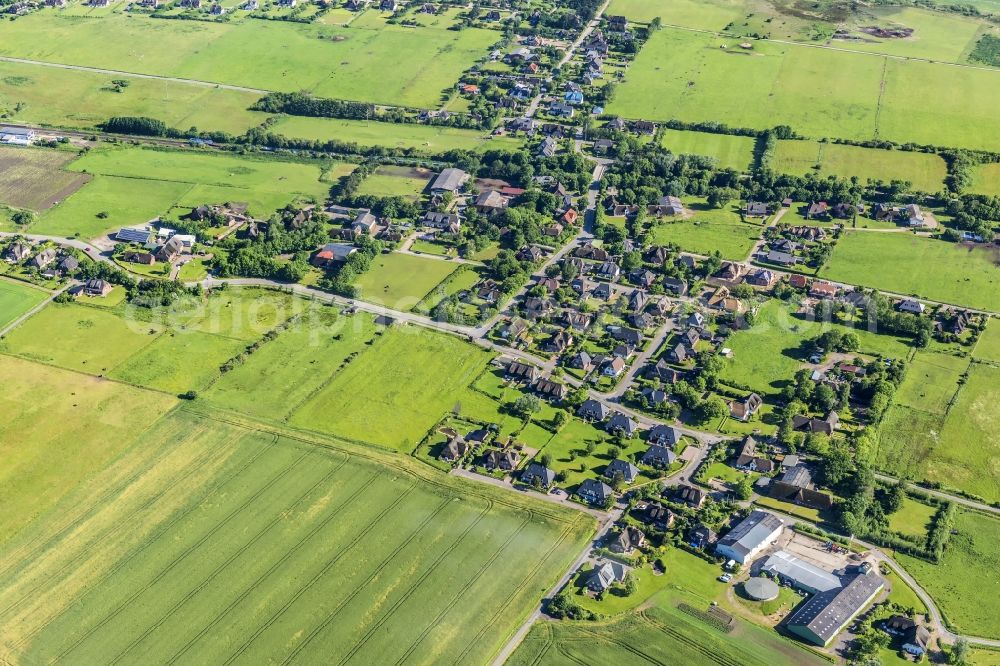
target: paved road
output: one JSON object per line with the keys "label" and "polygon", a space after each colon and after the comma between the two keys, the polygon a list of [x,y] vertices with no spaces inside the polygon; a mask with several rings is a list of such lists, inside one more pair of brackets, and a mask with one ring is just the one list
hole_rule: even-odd
{"label": "paved road", "polygon": [[[956,504],[996,515],[1000,515],[1000,508],[981,502],[943,491],[927,488],[916,484],[910,483],[914,489],[940,499],[950,501]],[[890,483],[895,483],[898,479],[895,477],[880,473],[876,473],[876,478],[882,481]]]}
{"label": "paved road", "polygon": [[610,514],[606,511],[602,511],[588,507],[570,500],[568,495],[564,493],[557,495],[550,493],[544,493],[529,489],[515,488],[509,478],[500,479],[475,473],[459,467],[455,467],[449,473],[454,476],[458,476],[479,483],[483,483],[514,492],[521,492],[536,499],[568,508],[588,514],[601,522],[607,519]]}
{"label": "paved road", "polygon": [[0,337],[6,336],[6,334],[20,325],[25,321],[45,307],[58,296],[76,284],[71,282],[58,290],[52,293],[43,301],[23,314],[0,330]]}

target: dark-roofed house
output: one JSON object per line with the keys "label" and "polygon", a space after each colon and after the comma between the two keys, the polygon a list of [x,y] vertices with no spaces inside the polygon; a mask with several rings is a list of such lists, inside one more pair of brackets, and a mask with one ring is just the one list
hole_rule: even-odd
{"label": "dark-roofed house", "polygon": [[112,291],[113,285],[106,281],[99,279],[89,279],[83,286],[82,290],[85,295],[96,297],[105,297]]}
{"label": "dark-roofed house", "polygon": [[541,371],[535,366],[518,361],[513,361],[506,366],[506,375],[510,378],[518,379],[526,381],[530,383],[537,380]]}
{"label": "dark-roofed house", "polygon": [[455,435],[449,439],[443,447],[439,456],[440,459],[450,462],[458,461],[468,453],[471,447],[465,439],[459,435]]}
{"label": "dark-roofed house", "polygon": [[587,588],[593,592],[598,593],[604,592],[611,587],[614,583],[623,581],[628,571],[624,565],[614,561],[609,561],[594,570],[594,571],[588,579],[586,584]]}
{"label": "dark-roofed house", "polygon": [[79,266],[79,261],[75,257],[71,256],[66,256],[59,265],[59,270],[65,273],[75,271]]}
{"label": "dark-roofed house", "polygon": [[621,459],[616,459],[607,465],[603,474],[608,480],[613,480],[616,474],[621,474],[626,483],[633,483],[641,471],[636,466],[629,462]]}
{"label": "dark-roofed house", "polygon": [[742,399],[735,400],[729,403],[730,412],[732,417],[742,421],[747,421],[751,419],[755,413],[759,410],[763,403],[762,399],[756,393],[752,393]]}
{"label": "dark-roofed house", "polygon": [[613,497],[613,489],[606,484],[598,480],[588,478],[581,483],[576,493],[587,502],[594,505],[604,505],[608,499]]}
{"label": "dark-roofed house", "polygon": [[566,385],[549,379],[542,378],[537,380],[533,387],[536,392],[556,402],[560,402],[566,397],[568,390]]}
{"label": "dark-roofed house", "polygon": [[789,631],[814,644],[825,647],[830,644],[839,632],[845,627],[871,602],[884,586],[884,580],[876,574],[854,576],[844,587],[817,594],[801,605],[786,621],[786,626]]}
{"label": "dark-roofed house", "polygon": [[768,207],[766,203],[760,202],[754,202],[750,201],[745,205],[744,212],[746,217],[766,217],[768,214]]}
{"label": "dark-roofed house", "polygon": [[699,508],[703,505],[706,498],[706,493],[703,489],[693,486],[682,485],[678,487],[677,496],[680,501],[694,508]]}
{"label": "dark-roofed house", "polygon": [[44,268],[54,262],[58,255],[57,251],[53,248],[46,248],[32,258],[31,263],[39,269]]}
{"label": "dark-roofed house", "polygon": [[593,399],[588,399],[582,403],[580,407],[577,411],[577,416],[589,421],[603,421],[608,415],[610,410],[605,404]]}
{"label": "dark-roofed house", "polygon": [[612,552],[624,554],[631,554],[636,548],[640,548],[646,543],[646,538],[642,531],[632,526],[627,526],[618,532],[609,543],[608,548]]}
{"label": "dark-roofed house", "polygon": [[153,254],[147,252],[135,251],[127,251],[122,254],[121,260],[128,263],[134,263],[146,265],[155,265],[156,260]]}
{"label": "dark-roofed house", "polygon": [[25,243],[15,243],[10,246],[5,254],[5,260],[11,263],[16,263],[22,261],[30,256],[32,249],[30,245]]}
{"label": "dark-roofed house", "polygon": [[641,459],[642,463],[649,466],[657,468],[664,468],[668,467],[676,461],[677,457],[675,453],[671,450],[662,446],[655,445],[649,447],[643,455]]}
{"label": "dark-roofed house", "polygon": [[460,229],[461,223],[461,219],[459,215],[452,213],[444,213],[432,211],[426,211],[421,219],[422,224],[429,227],[450,230],[455,230]]}
{"label": "dark-roofed house", "polygon": [[605,426],[606,431],[613,434],[619,432],[623,434],[627,437],[631,437],[638,429],[638,424],[633,420],[624,414],[617,411],[608,421]]}
{"label": "dark-roofed house", "polygon": [[470,177],[468,173],[460,169],[454,168],[446,168],[436,177],[431,186],[431,192],[435,194],[455,193],[460,190]]}
{"label": "dark-roofed house", "polygon": [[782,520],[773,514],[762,511],[753,511],[724,536],[716,545],[716,553],[724,558],[731,559],[741,564],[746,564],[778,537],[784,528],[784,524]]}
{"label": "dark-roofed house", "polygon": [[659,529],[664,530],[668,528],[674,523],[675,517],[671,511],[662,505],[657,503],[650,503],[646,508],[643,514],[643,519],[648,523]]}
{"label": "dark-roofed house", "polygon": [[686,280],[669,277],[665,277],[662,282],[665,290],[670,293],[676,296],[685,296],[688,291],[688,284]]}
{"label": "dark-roofed house", "polygon": [[717,540],[717,536],[714,531],[704,524],[699,524],[690,530],[689,535],[689,542],[692,547],[702,549],[713,545]]}
{"label": "dark-roofed house", "polygon": [[574,338],[568,331],[560,330],[555,333],[545,344],[545,351],[552,353],[561,353],[573,344]]}
{"label": "dark-roofed house", "polygon": [[792,419],[792,426],[794,430],[820,433],[828,435],[832,435],[839,424],[839,415],[834,411],[830,411],[824,419],[815,418],[804,415],[795,415]]}
{"label": "dark-roofed house", "polygon": [[478,195],[474,204],[476,209],[480,212],[486,214],[493,214],[498,213],[507,208],[508,200],[499,192],[495,190],[489,190]]}
{"label": "dark-roofed house", "polygon": [[751,436],[747,436],[744,441],[740,453],[735,462],[734,466],[738,469],[750,471],[769,472],[773,470],[773,463],[767,459],[757,455],[757,441]]}
{"label": "dark-roofed house", "polygon": [[555,472],[541,464],[536,462],[531,462],[521,474],[521,481],[526,484],[533,485],[537,482],[542,488],[547,488],[555,482]]}
{"label": "dark-roofed house", "polygon": [[672,426],[660,424],[653,427],[649,432],[647,440],[650,444],[658,446],[674,446],[681,440],[682,436],[681,431]]}
{"label": "dark-roofed house", "polygon": [[831,508],[834,500],[830,494],[814,489],[810,471],[803,465],[799,464],[789,468],[770,486],[768,494],[773,498],[806,506],[819,510],[826,510]]}
{"label": "dark-roofed house", "polygon": [[515,451],[509,450],[502,451],[494,449],[491,449],[485,453],[483,460],[483,466],[489,471],[499,470],[508,471],[514,470],[517,466],[519,460],[519,456]]}

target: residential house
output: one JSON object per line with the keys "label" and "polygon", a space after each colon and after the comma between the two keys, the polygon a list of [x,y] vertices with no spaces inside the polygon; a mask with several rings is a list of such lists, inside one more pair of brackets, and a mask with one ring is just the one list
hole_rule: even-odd
{"label": "residential house", "polygon": [[356,235],[365,234],[370,236],[374,236],[378,228],[378,219],[367,209],[361,209],[352,223],[351,228]]}
{"label": "residential house", "polygon": [[549,488],[555,481],[556,473],[538,462],[530,462],[521,475],[521,481],[528,485],[537,485],[543,488]]}
{"label": "residential house", "polygon": [[616,281],[620,276],[621,269],[616,262],[608,260],[604,262],[597,270],[598,274],[609,281]]}
{"label": "residential house", "polygon": [[597,567],[587,580],[586,587],[593,593],[599,594],[604,592],[616,583],[624,581],[629,570],[624,565],[614,561],[609,561],[598,567]]}
{"label": "residential house", "polygon": [[537,155],[545,158],[552,157],[558,152],[558,142],[553,138],[547,135],[540,143],[536,152]]}
{"label": "residential house", "polygon": [[627,365],[625,359],[620,356],[614,356],[605,361],[601,369],[602,374],[609,377],[618,377],[625,369]]}
{"label": "residential house", "polygon": [[[357,248],[351,244],[331,243],[326,245],[313,257],[312,261],[313,265],[322,268],[328,268],[337,264],[345,261],[353,254],[357,252]],[[170,240],[157,254],[157,259],[164,261],[170,261],[177,256],[168,252],[163,252],[163,249],[167,247],[173,239]]]}
{"label": "residential house", "polygon": [[613,498],[614,493],[612,488],[606,484],[596,479],[588,478],[583,481],[577,490],[577,495],[592,505],[604,506],[609,499]]}
{"label": "residential house", "polygon": [[127,251],[122,254],[121,260],[125,262],[146,265],[153,265],[156,263],[156,259],[154,255],[148,252],[138,251]]}
{"label": "residential house", "polygon": [[904,299],[897,304],[898,311],[919,315],[923,314],[925,310],[924,304],[914,299]]}
{"label": "residential house", "polygon": [[603,476],[610,480],[614,480],[616,476],[620,474],[625,483],[633,483],[637,478],[640,472],[638,468],[630,462],[620,459],[615,459],[606,466]]}
{"label": "residential house", "polygon": [[514,317],[505,324],[499,330],[499,335],[504,339],[510,341],[515,341],[521,338],[524,333],[528,330],[530,326],[528,322],[520,317]]}
{"label": "residential house", "polygon": [[73,272],[79,267],[80,263],[74,256],[67,256],[59,263],[59,271],[64,274]]}
{"label": "residential house", "polygon": [[563,330],[560,330],[553,335],[545,345],[545,351],[558,354],[564,352],[567,348],[573,344],[574,339],[571,333]]}
{"label": "residential house", "polygon": [[774,264],[784,266],[793,266],[799,263],[799,258],[791,253],[774,250],[769,250],[764,257],[764,261]]}
{"label": "residential house", "polygon": [[585,420],[594,422],[603,421],[608,415],[610,410],[605,404],[593,399],[588,399],[583,402],[576,412],[577,416]]}
{"label": "residential house", "polygon": [[705,501],[707,494],[703,489],[694,486],[684,485],[679,485],[677,491],[677,497],[679,501],[694,508],[701,508]]}
{"label": "residential house", "polygon": [[602,248],[588,244],[580,247],[574,253],[576,257],[602,262],[608,261],[609,257],[607,251]]}
{"label": "residential house", "polygon": [[827,282],[815,281],[810,285],[809,294],[812,297],[822,299],[830,299],[835,298],[839,290],[837,286]]}
{"label": "residential house", "polygon": [[453,233],[460,231],[462,218],[457,214],[453,213],[446,213],[431,211],[426,211],[420,220],[424,226],[446,230]]}
{"label": "residential house", "polygon": [[745,204],[744,211],[744,215],[747,217],[766,217],[768,214],[768,207],[767,203],[750,201]]}
{"label": "residential house", "polygon": [[925,216],[923,212],[917,204],[908,204],[903,209],[903,215],[909,227],[921,227],[926,225],[927,223]]}
{"label": "residential house", "polygon": [[580,351],[571,358],[568,363],[569,367],[585,371],[589,371],[593,365],[593,360],[590,354],[585,351]]}
{"label": "residential house", "polygon": [[743,276],[744,268],[741,264],[726,261],[722,263],[719,270],[715,275],[718,279],[731,282],[736,282]]}
{"label": "residential house", "polygon": [[660,530],[665,530],[672,526],[675,520],[675,515],[669,509],[658,503],[653,502],[648,504],[643,512],[642,519],[647,523]]}
{"label": "residential house", "polygon": [[646,542],[646,538],[642,531],[635,527],[631,526],[627,526],[622,529],[613,537],[608,545],[608,549],[613,552],[623,554],[630,554],[635,550],[642,547]]}
{"label": "residential house", "polygon": [[611,434],[620,433],[627,437],[632,437],[638,429],[638,424],[629,417],[619,412],[615,412],[605,425],[605,430]]}
{"label": "residential house", "polygon": [[828,203],[824,201],[814,202],[808,207],[806,214],[806,219],[818,219],[828,217],[830,209]]}
{"label": "residential house", "polygon": [[683,363],[688,359],[689,355],[687,347],[681,342],[679,342],[668,350],[667,355],[671,362],[678,363],[678,364]]}
{"label": "residential house", "polygon": [[745,398],[734,400],[729,403],[730,413],[732,417],[741,421],[749,421],[760,408],[763,402],[760,396],[755,393],[751,393]]}
{"label": "residential house", "polygon": [[113,289],[113,285],[105,280],[97,279],[90,279],[85,282],[82,288],[82,291],[85,295],[95,297],[106,297]]}
{"label": "residential house", "polygon": [[474,207],[481,213],[488,215],[496,214],[506,209],[508,204],[508,199],[495,190],[491,190],[480,193],[475,201]]}
{"label": "residential house", "polygon": [[678,297],[682,297],[687,295],[689,287],[687,281],[678,278],[664,277],[662,282],[665,290],[670,293]]}
{"label": "residential house", "polygon": [[32,251],[31,245],[24,243],[15,243],[10,246],[5,254],[5,260],[11,263],[18,263],[24,260],[30,256]]}
{"label": "residential house", "polygon": [[532,388],[538,393],[556,403],[560,402],[566,397],[568,390],[567,385],[548,379],[543,378],[537,380]]}
{"label": "residential house", "polygon": [[57,251],[53,248],[46,248],[33,257],[30,264],[39,269],[42,269],[53,263],[56,259],[58,255]]}
{"label": "residential house", "polygon": [[804,431],[832,435],[839,424],[839,416],[836,411],[830,411],[825,418],[821,419],[804,415],[794,415],[792,419],[792,426],[795,431]]}
{"label": "residential house", "polygon": [[540,376],[540,370],[535,366],[515,360],[510,362],[506,367],[506,375],[509,379],[522,380],[529,383],[535,382]]}
{"label": "residential house", "polygon": [[662,446],[658,446],[654,445],[649,447],[642,457],[641,462],[646,465],[657,468],[666,468],[673,464],[677,458],[676,454],[671,450]]}
{"label": "residential house", "polygon": [[450,437],[443,447],[439,456],[440,459],[448,462],[455,462],[463,458],[472,448],[465,439],[459,435],[455,435]]}
{"label": "residential house", "polygon": [[483,466],[489,471],[501,470],[504,471],[512,471],[516,468],[519,461],[519,457],[518,453],[512,450],[502,450],[490,449],[484,455],[482,461]]}
{"label": "residential house", "polygon": [[717,540],[717,534],[704,524],[699,524],[690,530],[688,537],[690,545],[695,548],[701,549],[705,549],[715,544]]}
{"label": "residential house", "polygon": [[776,276],[772,271],[765,269],[757,269],[753,271],[745,278],[745,282],[753,286],[764,288],[770,288],[776,280]]}

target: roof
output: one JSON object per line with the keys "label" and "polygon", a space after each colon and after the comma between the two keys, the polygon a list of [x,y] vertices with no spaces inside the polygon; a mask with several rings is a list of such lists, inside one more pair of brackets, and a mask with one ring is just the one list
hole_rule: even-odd
{"label": "roof", "polygon": [[610,497],[613,493],[612,488],[606,484],[595,479],[586,479],[581,484],[578,489],[577,493],[581,495],[592,496],[600,500]]}
{"label": "roof", "polygon": [[827,645],[836,635],[871,599],[884,585],[884,580],[876,575],[858,575],[849,581],[844,587],[815,595],[802,605],[788,620],[787,625],[794,631],[800,628],[816,636]]}
{"label": "roof", "polygon": [[820,568],[785,551],[778,551],[767,558],[761,570],[778,575],[799,587],[814,593],[824,592],[840,588],[841,584],[837,576]]}
{"label": "roof", "polygon": [[777,597],[780,591],[778,585],[769,579],[761,577],[753,577],[744,582],[743,587],[745,593],[752,599],[763,601],[769,600]]}
{"label": "roof", "polygon": [[148,230],[144,230],[128,228],[121,228],[116,234],[116,240],[126,242],[139,243],[144,244],[149,242],[151,234]]}
{"label": "roof", "polygon": [[621,473],[625,481],[630,482],[634,480],[639,475],[639,470],[636,466],[629,462],[621,459],[615,459],[609,464],[605,470],[604,475],[609,478],[613,478],[616,473]]}
{"label": "roof", "polygon": [[757,549],[767,541],[771,539],[775,532],[783,527],[783,521],[774,514],[761,511],[754,511],[742,521],[717,543],[719,547],[727,547],[740,554],[747,555]]}
{"label": "roof", "polygon": [[537,462],[531,462],[525,469],[522,475],[522,478],[529,481],[537,477],[543,485],[551,485],[555,480],[555,472]]}
{"label": "roof", "polygon": [[432,190],[456,191],[468,180],[469,176],[465,171],[455,168],[446,168],[436,177],[432,185]]}
{"label": "roof", "polygon": [[811,474],[808,469],[804,465],[798,464],[787,469],[781,477],[782,482],[799,487],[808,488],[812,486],[812,479]]}

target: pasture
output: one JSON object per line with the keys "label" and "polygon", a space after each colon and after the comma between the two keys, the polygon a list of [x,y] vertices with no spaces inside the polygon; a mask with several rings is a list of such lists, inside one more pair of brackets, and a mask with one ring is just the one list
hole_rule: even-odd
{"label": "pasture", "polygon": [[958,532],[951,536],[940,563],[935,565],[921,559],[897,553],[897,560],[931,596],[943,614],[949,627],[956,632],[991,638],[1000,638],[1000,628],[996,621],[996,612],[1000,606],[1000,579],[997,574],[1000,558],[996,545],[1000,540],[1000,519],[969,510],[958,509],[954,529]]}
{"label": "pasture", "polygon": [[1000,322],[995,318],[991,318],[981,335],[973,351],[973,357],[977,359],[996,363],[1000,363]]}
{"label": "pasture", "polygon": [[428,186],[431,178],[434,174],[428,168],[384,165],[377,168],[375,172],[364,179],[357,190],[357,195],[372,195],[382,197],[402,197],[412,200],[417,200]]}
{"label": "pasture", "polygon": [[96,472],[54,512],[31,525],[0,555],[0,636],[9,658],[17,662],[123,660],[262,663],[299,660],[321,654],[327,659],[369,663],[454,661],[486,664],[537,602],[538,595],[573,559],[594,527],[585,516],[437,474],[407,460],[341,450],[323,441],[306,441],[181,412],[159,422],[112,465]]}
{"label": "pasture", "polygon": [[0,203],[15,207],[41,211],[64,199],[86,183],[87,177],[65,171],[63,167],[75,157],[75,153],[67,151],[0,146],[0,171],[5,176],[0,186]]}
{"label": "pasture", "polygon": [[47,298],[48,293],[40,289],[22,283],[0,279],[0,329],[4,328]]}
{"label": "pasture", "polygon": [[[369,28],[358,26],[346,28],[279,21],[251,21],[232,23],[197,21],[164,21],[113,14],[97,20],[44,12],[27,16],[5,37],[0,54],[48,62],[68,63],[123,71],[235,85],[263,91],[310,91],[319,96],[416,107],[432,107],[438,102],[441,91],[458,81],[459,75],[501,38],[495,31],[471,28],[455,31],[433,26],[416,30],[380,21]],[[282,59],[268,57],[280,51]]]}
{"label": "pasture", "polygon": [[759,309],[753,328],[736,332],[729,339],[726,346],[732,350],[732,357],[725,360],[721,378],[741,386],[749,386],[765,394],[777,394],[786,383],[792,381],[796,372],[804,367],[810,351],[807,341],[828,330],[834,329],[857,334],[860,340],[860,353],[899,358],[905,357],[910,347],[905,339],[889,335],[882,335],[862,327],[849,327],[839,323],[829,323],[807,319],[796,313],[794,307],[777,300],[770,300]]}
{"label": "pasture", "polygon": [[613,0],[605,14],[610,15],[623,15],[633,21],[648,22],[657,17],[661,18],[664,24],[719,31],[725,28],[728,23],[738,18],[745,11],[744,3],[738,0],[710,0],[706,2],[699,2],[695,0]]}
{"label": "pasture", "polygon": [[92,239],[126,226],[146,223],[165,213],[191,188],[190,184],[159,180],[150,180],[109,176],[98,176],[61,203],[49,209],[30,226],[31,233]]}
{"label": "pasture", "polygon": [[109,376],[120,381],[178,394],[190,391],[199,391],[207,387],[220,373],[220,366],[241,351],[246,346],[241,340],[195,331],[180,332],[171,330],[165,332],[152,343],[114,369]]}
{"label": "pasture", "polygon": [[932,520],[938,508],[908,497],[903,500],[902,507],[894,513],[889,515],[889,530],[906,535],[918,537],[926,537]]}
{"label": "pasture", "polygon": [[[12,120],[37,124],[84,129],[94,128],[112,116],[142,116],[156,118],[171,127],[186,130],[191,127],[241,134],[251,127],[260,124],[268,115],[247,110],[261,96],[257,94],[180,82],[108,74],[23,63],[0,62],[0,111],[7,112]],[[110,84],[111,77],[129,80],[130,86],[116,93]]]}
{"label": "pasture", "polygon": [[0,514],[0,553],[5,553],[4,546],[15,532],[40,516],[53,517],[49,510],[66,494],[116,457],[148,423],[170,408],[175,402],[172,398],[81,374],[51,367],[0,354],[0,384],[4,386],[0,399],[5,417],[0,423],[0,454],[5,462],[0,468],[0,501],[5,509]]}
{"label": "pasture", "polygon": [[261,338],[264,334],[290,319],[310,312],[311,301],[275,291],[253,288],[232,288],[210,292],[208,296],[200,298],[189,297],[176,300],[171,306],[151,311],[136,309],[128,312],[152,320],[166,327],[179,330],[194,330],[234,338],[248,342]]}
{"label": "pasture", "polygon": [[756,139],[750,137],[681,130],[665,129],[662,134],[661,144],[676,154],[704,155],[714,158],[720,168],[745,172],[751,167]]}
{"label": "pasture", "polygon": [[312,395],[323,388],[352,357],[367,350],[366,344],[374,338],[375,327],[372,317],[364,313],[346,317],[330,307],[309,313],[303,321],[284,331],[273,340],[261,346],[244,362],[221,376],[202,397],[213,405],[266,419],[277,420],[285,418]]}
{"label": "pasture", "polygon": [[961,376],[969,367],[968,359],[948,354],[919,351],[908,365],[906,375],[895,396],[897,403],[907,407],[935,414],[944,415],[950,402],[959,388],[958,383]]}
{"label": "pasture", "polygon": [[946,303],[1000,312],[1000,268],[991,250],[900,233],[875,233],[848,230],[839,240],[829,261],[820,272],[820,277],[905,294],[912,294]]}
{"label": "pasture", "polygon": [[456,395],[480,374],[490,359],[488,353],[455,337],[431,332],[416,326],[393,326],[311,398],[292,414],[290,422],[294,425],[332,434],[348,439],[409,452],[419,443],[428,429],[456,404]]}
{"label": "pasture", "polygon": [[370,269],[359,276],[355,284],[359,291],[359,298],[405,312],[416,307],[427,294],[456,270],[459,265],[446,261],[399,253],[381,254],[375,258]]}
{"label": "pasture", "polygon": [[916,190],[927,192],[937,192],[941,190],[947,172],[944,160],[937,155],[926,153],[884,150],[847,145],[820,142],[783,140],[778,142],[775,157],[775,171],[797,175],[812,173],[823,176],[834,175],[840,178],[850,178],[855,175],[863,181],[870,179],[888,182],[895,179],[909,181]]}
{"label": "pasture", "polygon": [[676,243],[684,251],[706,255],[718,251],[724,259],[745,260],[762,232],[762,225],[742,221],[735,208],[715,209],[700,201],[690,203],[685,202],[685,206],[692,210],[693,216],[686,219],[674,219],[670,217],[653,220],[649,233],[650,242],[654,244]]}
{"label": "pasture", "polygon": [[376,146],[433,154],[453,150],[515,149],[523,143],[519,138],[486,136],[480,131],[449,127],[440,127],[421,124],[405,124],[371,121],[285,116],[269,129],[273,132],[289,138],[322,141],[334,140],[346,142],[353,142],[365,147]]}
{"label": "pasture", "polygon": [[1000,163],[991,163],[980,165],[973,170],[973,181],[968,190],[974,193],[995,196],[1000,196]]}

